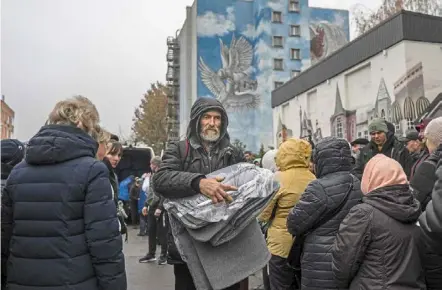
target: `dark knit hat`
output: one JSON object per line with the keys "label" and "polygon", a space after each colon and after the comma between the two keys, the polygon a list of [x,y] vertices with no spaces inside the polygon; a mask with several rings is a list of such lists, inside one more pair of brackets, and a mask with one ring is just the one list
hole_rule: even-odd
{"label": "dark knit hat", "polygon": [[368,127],[369,131],[369,133],[376,132],[383,132],[387,133],[389,132],[388,127],[384,119],[378,118],[372,120]]}
{"label": "dark knit hat", "polygon": [[19,141],[15,139],[5,139],[1,141],[1,180],[7,179],[12,170],[14,166],[21,162],[24,158],[25,148],[24,144]]}
{"label": "dark knit hat", "polygon": [[14,139],[3,139],[5,140],[1,140],[1,163],[10,164],[8,165],[14,166],[20,162],[24,157],[25,145],[18,140]]}
{"label": "dark knit hat", "polygon": [[415,130],[410,130],[406,132],[406,135],[404,139],[405,142],[411,141],[415,141],[420,139],[419,136],[419,132],[418,132]]}

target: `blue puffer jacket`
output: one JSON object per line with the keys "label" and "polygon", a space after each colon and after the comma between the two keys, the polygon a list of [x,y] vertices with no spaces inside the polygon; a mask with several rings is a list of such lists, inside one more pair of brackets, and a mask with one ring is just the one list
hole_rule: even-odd
{"label": "blue puffer jacket", "polygon": [[9,257],[7,271],[9,290],[49,289],[54,290],[126,290],[127,286],[121,236],[110,184],[108,171],[105,165],[94,158],[98,145],[91,137],[78,128],[59,125],[50,125],[43,127],[29,142],[25,160],[14,168],[7,182],[2,198],[2,243],[8,243],[10,251],[2,254],[2,259]]}

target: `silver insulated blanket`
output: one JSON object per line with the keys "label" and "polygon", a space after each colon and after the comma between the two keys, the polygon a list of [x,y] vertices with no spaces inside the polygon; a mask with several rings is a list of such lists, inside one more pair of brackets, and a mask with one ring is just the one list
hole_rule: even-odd
{"label": "silver insulated blanket", "polygon": [[279,184],[274,178],[274,174],[269,170],[260,168],[252,164],[240,163],[214,172],[208,175],[207,178],[224,177],[223,183],[235,186],[239,190],[229,192],[233,199],[231,203],[212,204],[210,199],[201,194],[190,197],[165,201],[164,206],[169,213],[171,229],[179,252],[182,258],[187,264],[192,275],[197,289],[202,290],[223,289],[241,281],[261,269],[268,263],[270,256],[263,236],[256,220],[258,216],[271,200],[279,188]]}

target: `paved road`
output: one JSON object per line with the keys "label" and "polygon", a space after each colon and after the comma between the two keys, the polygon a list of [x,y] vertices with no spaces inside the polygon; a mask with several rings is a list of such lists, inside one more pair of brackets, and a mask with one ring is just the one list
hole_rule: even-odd
{"label": "paved road", "polygon": [[[128,283],[128,290],[145,290],[149,289],[162,290],[174,290],[174,278],[172,265],[164,265],[160,266],[155,263],[138,263],[138,259],[145,255],[148,248],[148,237],[140,237],[136,236],[137,232],[138,231],[129,226],[129,239],[128,243],[124,243],[124,250],[126,262],[126,267]],[[249,289],[261,289],[261,280],[260,275],[249,277]]]}

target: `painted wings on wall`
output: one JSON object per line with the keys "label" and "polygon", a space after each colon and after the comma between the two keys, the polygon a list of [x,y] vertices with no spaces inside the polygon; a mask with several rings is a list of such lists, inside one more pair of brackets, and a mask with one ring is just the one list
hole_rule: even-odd
{"label": "painted wings on wall", "polygon": [[251,67],[253,58],[253,49],[251,44],[243,37],[240,37],[237,41],[233,35],[230,47],[229,49],[223,42],[222,39],[219,39],[220,43],[221,53],[221,57],[223,68],[232,70],[235,73],[244,73]]}
{"label": "painted wings on wall", "polygon": [[256,92],[257,87],[257,83],[250,78],[249,71],[252,65],[253,57],[253,47],[243,36],[238,39],[233,35],[229,48],[220,38],[220,55],[222,66],[219,70],[215,72],[205,63],[204,59],[200,57],[199,64],[201,79],[204,84],[219,101],[227,108],[240,109],[246,107],[253,108],[259,105],[259,97]]}

